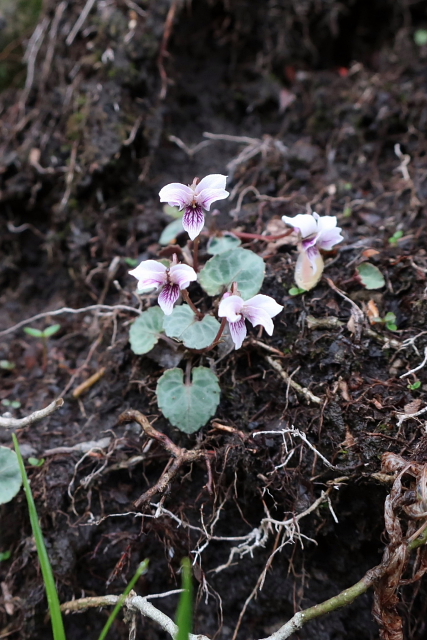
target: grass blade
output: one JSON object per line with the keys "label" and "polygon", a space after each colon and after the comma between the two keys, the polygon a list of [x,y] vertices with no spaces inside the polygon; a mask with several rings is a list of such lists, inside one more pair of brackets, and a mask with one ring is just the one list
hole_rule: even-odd
{"label": "grass blade", "polygon": [[191,563],[189,558],[184,558],[182,562],[182,586],[184,590],[181,594],[177,612],[177,618],[176,622],[178,627],[178,632],[175,640],[188,640],[192,629],[193,607],[193,589],[191,573]]}
{"label": "grass blade", "polygon": [[66,638],[56,585],[43,537],[30,485],[16,435],[13,432],[12,436],[21,471],[23,483],[28,505],[30,520],[36,544],[37,551],[45,586],[50,613],[54,640],[66,640]]}
{"label": "grass blade", "polygon": [[106,637],[111,628],[127,597],[135,585],[137,581],[143,573],[145,573],[148,567],[149,561],[145,560],[146,561],[141,562],[137,569],[137,570],[124,592],[115,606],[99,636],[98,640],[105,640]]}

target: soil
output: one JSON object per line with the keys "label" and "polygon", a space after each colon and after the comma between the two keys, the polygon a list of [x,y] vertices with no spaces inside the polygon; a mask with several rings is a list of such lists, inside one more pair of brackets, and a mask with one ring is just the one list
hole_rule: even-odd
{"label": "soil", "polygon": [[[427,255],[425,201],[427,191],[426,120],[427,116],[426,47],[414,43],[414,32],[425,27],[427,3],[384,0],[335,3],[328,0],[260,3],[243,0],[179,3],[117,0],[97,3],[71,43],[70,32],[86,3],[46,1],[39,19],[41,37],[28,45],[29,65],[21,68],[1,94],[0,360],[12,361],[14,369],[0,369],[0,400],[20,402],[19,408],[4,408],[21,418],[63,396],[65,406],[41,422],[17,432],[25,457],[44,459],[42,466],[27,466],[62,603],[79,597],[121,593],[141,560],[148,558],[151,566],[135,587],[140,596],[179,588],[181,558],[193,557],[196,592],[195,633],[231,640],[240,614],[265,569],[265,581],[242,615],[238,638],[254,639],[270,635],[295,613],[349,588],[380,561],[388,538],[384,533],[384,503],[390,487],[380,475],[384,453],[391,452],[420,465],[427,462],[424,415],[399,422],[399,416],[423,409],[427,394],[426,369],[400,377],[423,362],[427,339],[425,328]],[[195,436],[187,436],[171,426],[156,407],[155,388],[170,353],[164,350],[154,359],[133,355],[127,338],[135,313],[118,309],[47,316],[28,325],[42,329],[58,321],[61,330],[48,340],[47,361],[39,341],[13,326],[42,312],[100,304],[139,307],[127,260],[156,258],[160,233],[168,222],[157,193],[167,182],[187,182],[210,173],[227,173],[231,194],[210,226],[255,234],[284,232],[280,218],[312,210],[337,217],[346,241],[326,257],[325,278],[306,295],[290,296],[296,253],[292,243],[246,239],[244,246],[264,256],[267,274],[262,290],[284,306],[272,338],[254,331],[241,350],[193,357],[193,363],[213,367],[221,380],[221,402],[214,419]],[[1,509],[0,551],[11,550],[11,559],[0,562],[0,582],[7,587],[0,602],[0,638],[40,640],[51,637],[46,600],[23,492]],[[211,478],[204,460],[184,467],[162,497],[136,510],[134,502],[158,480],[170,458],[160,445],[147,439],[137,422],[121,423],[118,417],[128,409],[138,410],[179,446],[212,450]],[[336,640],[380,637],[379,626],[372,613],[371,591],[349,606],[306,624],[297,637]],[[273,526],[264,545],[228,560],[235,542],[214,539],[202,550],[205,526],[216,538],[248,535],[267,514],[280,521],[305,511],[327,488],[331,499],[301,520],[293,538],[273,556],[283,540]],[[419,580],[400,589],[397,610],[403,621],[405,639],[425,639],[426,586]],[[96,638],[109,614],[105,609],[65,616],[68,640]],[[368,291],[357,276],[356,266],[368,260],[384,274],[385,287]],[[276,359],[292,379],[321,399],[316,405],[282,379],[266,357]],[[152,621],[138,621],[137,637],[167,638]],[[104,368],[106,373],[77,399],[72,395],[77,386]],[[174,618],[178,595],[161,600],[158,607]],[[128,623],[117,621],[110,639],[129,638]],[[396,331],[371,319],[395,313]],[[304,434],[315,450],[299,437],[282,434],[293,426]],[[89,451],[71,447],[94,441],[102,445]],[[0,443],[11,447],[11,432],[2,430]],[[202,290],[193,285],[194,299],[206,305]],[[30,36],[23,34],[19,44],[24,50]],[[156,300],[145,295],[145,309]],[[359,323],[354,305],[365,315]]]}

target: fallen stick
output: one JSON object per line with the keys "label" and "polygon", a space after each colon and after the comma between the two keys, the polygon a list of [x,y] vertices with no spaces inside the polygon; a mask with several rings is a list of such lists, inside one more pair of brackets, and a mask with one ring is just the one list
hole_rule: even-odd
{"label": "fallen stick", "polygon": [[24,418],[18,419],[0,416],[0,427],[9,428],[21,428],[26,427],[36,422],[41,420],[50,415],[64,404],[64,400],[62,398],[58,398],[46,407],[43,409],[34,412],[28,416]]}

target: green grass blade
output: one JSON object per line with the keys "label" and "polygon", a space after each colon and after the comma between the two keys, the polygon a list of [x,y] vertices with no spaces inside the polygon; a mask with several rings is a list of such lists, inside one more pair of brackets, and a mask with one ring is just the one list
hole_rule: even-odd
{"label": "green grass blade", "polygon": [[37,551],[45,586],[50,613],[54,640],[66,640],[66,638],[57,590],[52,570],[43,537],[30,485],[16,435],[12,434],[13,440],[21,471],[23,483],[28,505],[30,520],[36,544]]}
{"label": "green grass blade", "polygon": [[137,570],[124,592],[115,606],[99,636],[98,640],[105,640],[106,637],[111,628],[127,597],[142,574],[145,573],[148,567],[149,561],[145,560],[146,561],[141,562],[137,569]]}
{"label": "green grass blade", "polygon": [[193,607],[193,589],[191,573],[191,563],[189,558],[184,558],[182,562],[182,586],[184,590],[181,594],[177,612],[177,618],[176,622],[178,627],[178,632],[175,640],[188,640],[192,629]]}

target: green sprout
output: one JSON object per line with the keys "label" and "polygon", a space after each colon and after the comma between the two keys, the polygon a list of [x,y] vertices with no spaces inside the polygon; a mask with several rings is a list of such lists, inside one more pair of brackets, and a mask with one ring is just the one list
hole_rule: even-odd
{"label": "green sprout", "polygon": [[298,287],[293,287],[288,291],[289,295],[294,296],[300,295],[306,292],[306,290]]}
{"label": "green sprout", "polygon": [[132,258],[128,258],[128,257],[123,259],[128,266],[135,268],[134,267],[138,266],[138,265],[140,261],[138,259]]}
{"label": "green sprout", "polygon": [[0,563],[1,561],[5,561],[9,559],[10,559],[12,554],[10,550],[4,552],[0,552]]}
{"label": "green sprout", "polygon": [[415,390],[420,388],[422,383],[419,380],[415,382],[411,384],[412,383],[408,383],[408,388],[411,390]]}
{"label": "green sprout", "polygon": [[54,324],[42,330],[30,327],[25,327],[24,332],[33,337],[41,339],[43,347],[43,370],[46,370],[48,361],[48,347],[47,340],[54,335],[60,330],[61,326],[60,324]]}
{"label": "green sprout", "polygon": [[397,245],[399,240],[403,237],[404,233],[402,230],[397,230],[389,240],[389,244],[393,246],[395,246]]}
{"label": "green sprout", "polygon": [[396,315],[392,312],[388,312],[383,318],[379,317],[372,320],[376,323],[381,323],[385,324],[386,328],[391,331],[396,331],[398,328],[396,322]]}
{"label": "green sprout", "polygon": [[4,369],[5,370],[10,371],[14,369],[16,365],[8,360],[0,360],[0,369]]}
{"label": "green sprout", "polygon": [[36,467],[40,467],[45,463],[45,459],[43,458],[39,459],[34,457],[29,457],[28,459],[28,463],[32,466]]}
{"label": "green sprout", "polygon": [[2,399],[1,403],[3,406],[10,407],[16,409],[20,408],[21,406],[21,402],[16,400],[15,401],[11,401],[7,399]]}
{"label": "green sprout", "polygon": [[427,30],[425,29],[418,29],[414,34],[414,39],[415,43],[419,46],[423,46],[427,44]]}

